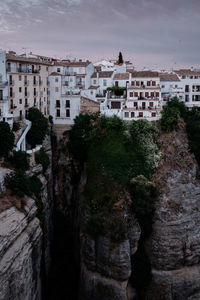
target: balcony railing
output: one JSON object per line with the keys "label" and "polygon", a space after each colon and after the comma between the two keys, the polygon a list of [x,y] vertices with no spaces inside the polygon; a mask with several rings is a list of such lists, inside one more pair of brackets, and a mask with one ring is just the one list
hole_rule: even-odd
{"label": "balcony railing", "polygon": [[8,101],[8,96],[2,96],[0,99],[0,101],[4,102]]}
{"label": "balcony railing", "polygon": [[17,108],[17,106],[13,104],[12,104],[11,103],[10,108],[12,110]]}
{"label": "balcony railing", "polygon": [[24,85],[28,86],[29,85],[29,81],[27,80],[25,80],[24,83]]}

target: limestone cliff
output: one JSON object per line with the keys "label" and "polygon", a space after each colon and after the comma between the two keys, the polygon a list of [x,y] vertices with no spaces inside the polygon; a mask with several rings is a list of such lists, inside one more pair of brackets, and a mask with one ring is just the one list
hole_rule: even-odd
{"label": "limestone cliff", "polygon": [[154,177],[159,187],[159,196],[157,201],[152,234],[147,244],[147,247],[153,270],[153,279],[147,295],[147,299],[168,300],[174,299],[179,300],[200,299],[200,268],[199,264],[200,260],[200,183],[197,177],[198,166],[193,155],[188,150],[188,142],[184,124],[180,122],[178,130],[160,137],[159,141],[164,155],[163,162]]}
{"label": "limestone cliff", "polygon": [[13,206],[0,213],[0,255],[1,259],[0,268],[0,300],[13,300],[17,299],[22,300],[22,299],[31,300],[41,300],[41,277],[40,279],[42,237],[42,232],[39,221],[36,217],[37,208],[33,199],[28,198],[23,212],[18,210],[17,208]]}

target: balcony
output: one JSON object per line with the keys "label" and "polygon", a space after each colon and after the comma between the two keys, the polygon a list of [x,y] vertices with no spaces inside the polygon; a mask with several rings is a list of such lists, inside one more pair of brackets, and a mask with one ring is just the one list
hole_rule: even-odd
{"label": "balcony", "polygon": [[36,86],[34,85],[38,85],[38,81],[33,81],[33,85]]}
{"label": "balcony", "polygon": [[15,82],[16,81],[13,80],[9,81],[9,86],[14,86]]}
{"label": "balcony", "polygon": [[29,81],[27,80],[25,80],[24,83],[25,86],[28,86],[29,85]]}
{"label": "balcony", "polygon": [[23,73],[27,73],[38,74],[39,72],[39,70],[35,69],[34,70],[26,68],[18,68],[17,67],[16,72]]}
{"label": "balcony", "polygon": [[69,91],[68,92],[62,93],[61,97],[62,96],[71,95],[71,96],[80,95],[80,91],[75,91],[77,92],[73,91],[75,92]]}
{"label": "balcony", "polygon": [[8,96],[4,96],[0,98],[0,102],[4,102],[8,101]]}
{"label": "balcony", "polygon": [[63,81],[60,83],[64,86],[69,86],[69,82],[67,81]]}
{"label": "balcony", "polygon": [[10,94],[10,98],[14,98],[15,97],[15,93],[13,92],[11,93]]}
{"label": "balcony", "polygon": [[17,108],[17,106],[12,104],[10,106],[11,111],[12,110],[13,110]]}
{"label": "balcony", "polygon": [[142,85],[136,86],[135,84],[134,86],[131,84],[127,84],[127,88],[130,89],[160,89],[160,85],[159,84],[154,86],[150,85],[152,86]]}

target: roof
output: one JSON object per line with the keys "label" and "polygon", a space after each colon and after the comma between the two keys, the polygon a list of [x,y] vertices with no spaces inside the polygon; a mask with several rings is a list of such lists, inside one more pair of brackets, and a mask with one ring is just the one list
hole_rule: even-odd
{"label": "roof", "polygon": [[161,73],[160,74],[160,80],[163,81],[180,81],[180,80],[176,74]]}
{"label": "roof", "polygon": [[62,76],[62,74],[56,72],[52,72],[49,76]]}
{"label": "roof", "polygon": [[116,73],[114,77],[114,80],[117,80],[115,79],[120,80],[129,80],[129,73]]}
{"label": "roof", "polygon": [[159,77],[159,73],[158,72],[148,71],[133,71],[132,73],[131,71],[132,77],[132,78],[136,77],[141,78],[145,77],[148,78],[154,78]]}
{"label": "roof", "polygon": [[200,76],[200,72],[188,69],[182,69],[178,70],[174,70],[174,72],[181,76],[185,76],[183,75],[188,76]]}
{"label": "roof", "polygon": [[89,102],[94,103],[99,106],[100,106],[100,103],[99,102],[85,97],[81,96],[81,100],[86,101],[91,101]]}
{"label": "roof", "polygon": [[91,89],[95,89],[94,90],[99,88],[99,86],[91,86],[87,89],[93,90]]}
{"label": "roof", "polygon": [[[101,71],[103,72],[98,72],[99,76],[99,78],[108,78],[112,77],[113,73],[113,71]],[[92,76],[90,77],[93,78],[97,78],[97,72],[94,72]]]}
{"label": "roof", "polygon": [[7,61],[11,61],[22,62],[32,64],[37,64],[52,65],[52,62],[43,60],[42,59],[30,57],[18,56],[12,53],[6,53],[6,59]]}

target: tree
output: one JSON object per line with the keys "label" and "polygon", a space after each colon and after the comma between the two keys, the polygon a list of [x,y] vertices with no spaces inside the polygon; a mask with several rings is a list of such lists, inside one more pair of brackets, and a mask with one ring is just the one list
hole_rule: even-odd
{"label": "tree", "polygon": [[7,156],[9,152],[10,151],[11,151],[14,145],[14,140],[15,138],[13,133],[10,128],[9,124],[7,122],[1,121],[0,124],[0,156]]}
{"label": "tree", "polygon": [[123,62],[123,57],[121,52],[119,52],[118,63],[119,64],[123,64],[124,60]]}
{"label": "tree", "polygon": [[42,144],[43,141],[47,133],[48,129],[48,121],[43,115],[37,108],[32,107],[32,108],[29,109],[28,114],[28,118],[32,123],[31,129],[29,131],[27,135],[27,140],[29,144],[33,147],[35,147],[37,143],[38,144]]}

